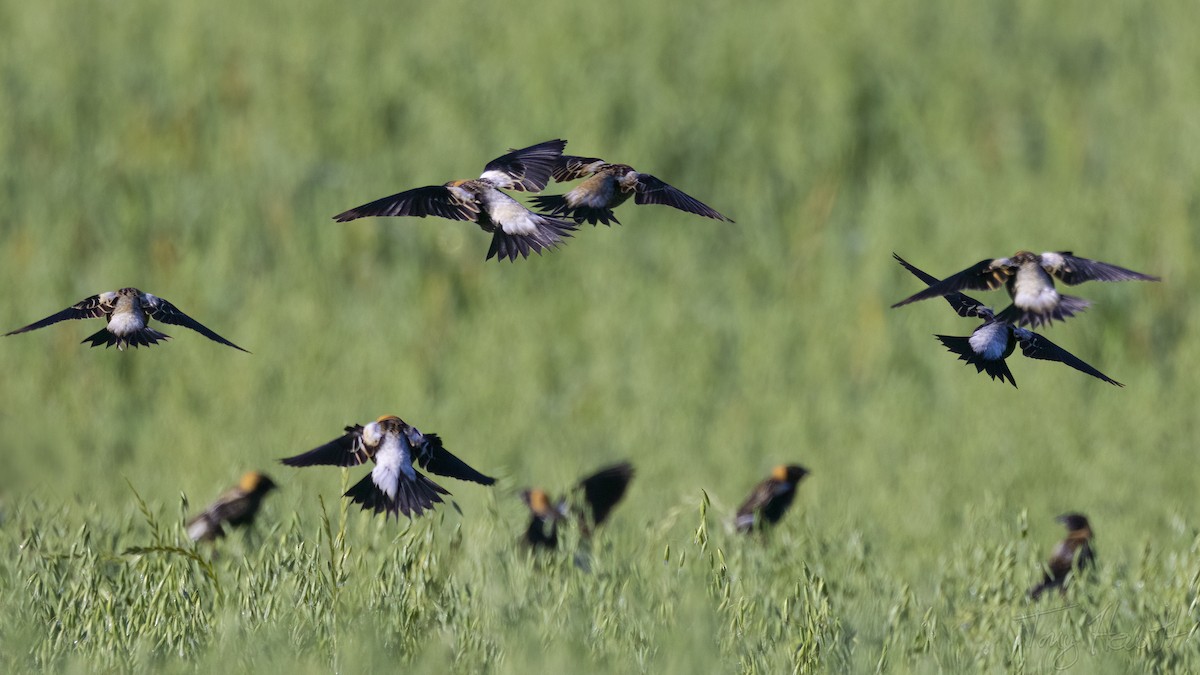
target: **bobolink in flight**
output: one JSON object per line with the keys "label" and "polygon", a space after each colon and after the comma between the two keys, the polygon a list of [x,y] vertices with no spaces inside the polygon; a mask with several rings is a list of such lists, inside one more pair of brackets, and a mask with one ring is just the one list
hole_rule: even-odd
{"label": "bobolink in flight", "polygon": [[698,200],[651,175],[638,172],[628,165],[607,163],[603,159],[563,155],[557,160],[553,175],[557,183],[587,178],[576,187],[562,195],[543,195],[532,198],[532,203],[550,215],[571,217],[578,223],[619,223],[612,211],[633,196],[635,204],[662,204],[693,214],[728,222],[734,222]]}
{"label": "bobolink in flight", "polygon": [[281,460],[285,465],[299,467],[317,465],[356,466],[372,459],[375,464],[373,470],[344,494],[354,502],[363,508],[392,515],[419,516],[451,493],[414,469],[414,463],[435,474],[491,486],[496,480],[475,470],[445,449],[439,436],[435,434],[424,434],[395,416],[386,415],[365,426],[355,425],[346,427],[344,435],[306,453]]}
{"label": "bobolink in flight", "polygon": [[245,352],[246,350],[232,343],[190,317],[166,300],[133,288],[125,288],[88,297],[68,308],[27,326],[5,334],[14,335],[45,327],[69,319],[106,318],[106,327],[81,341],[91,343],[92,347],[103,345],[107,347],[116,346],[120,351],[128,347],[149,346],[171,337],[149,327],[148,320],[153,319],[162,323],[178,325],[194,330],[214,341]]}
{"label": "bobolink in flight", "polygon": [[1049,252],[1038,254],[1020,250],[1010,258],[987,259],[931,285],[927,288],[893,305],[895,307],[964,290],[991,290],[1005,285],[1013,303],[997,315],[996,320],[1023,326],[1030,325],[1034,328],[1070,317],[1091,305],[1087,300],[1058,293],[1053,282],[1055,278],[1070,286],[1089,281],[1120,281],[1135,280],[1160,281],[1159,277],[1144,274],[1113,265],[1075,256],[1068,252]]}
{"label": "bobolink in flight", "polygon": [[[998,319],[992,310],[973,298],[955,291],[942,296],[960,316],[981,318],[985,322],[977,327],[969,337],[940,335],[934,335],[949,351],[958,355],[959,359],[977,368],[977,372],[985,372],[994,380],[1007,381],[1016,387],[1016,382],[1006,362],[1019,343],[1025,357],[1059,362],[1121,388],[1125,385],[1112,379],[1043,336]],[[898,255],[892,254],[898,262],[916,276],[928,284],[937,283],[937,279],[912,265]]]}
{"label": "bobolink in flight", "polygon": [[417,188],[379,199],[334,216],[335,221],[342,222],[370,216],[434,216],[455,220],[475,222],[482,230],[494,234],[487,258],[515,260],[519,255],[527,258],[531,250],[540,254],[542,250],[556,247],[577,228],[573,223],[530,211],[500,189],[540,192],[548,182],[556,160],[560,157],[567,141],[553,140],[511,152],[489,162],[479,178],[451,181],[442,185]]}
{"label": "bobolink in flight", "polygon": [[[580,480],[568,498],[553,501],[544,490],[536,488],[525,490],[521,496],[530,510],[531,519],[525,535],[525,540],[530,546],[556,548],[558,541],[558,521],[570,518],[573,509],[584,537],[588,536],[593,529],[603,523],[617,503],[622,499],[635,472],[633,466],[626,461],[602,469]],[[572,501],[576,502],[576,508],[572,509]]]}

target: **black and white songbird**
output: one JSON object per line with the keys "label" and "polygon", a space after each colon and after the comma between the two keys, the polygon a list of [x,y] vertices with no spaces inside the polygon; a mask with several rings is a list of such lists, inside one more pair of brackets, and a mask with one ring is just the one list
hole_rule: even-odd
{"label": "black and white songbird", "polygon": [[1070,286],[1089,281],[1124,281],[1133,280],[1160,281],[1159,277],[1144,274],[1111,264],[1074,256],[1069,252],[1049,252],[1038,254],[1027,251],[1019,251],[1011,257],[983,260],[964,270],[932,284],[927,288],[895,304],[893,308],[963,290],[992,290],[1004,285],[1012,299],[1012,304],[995,316],[997,320],[1018,325],[1037,327],[1070,317],[1090,306],[1090,301],[1058,293],[1053,282],[1055,278]]}
{"label": "black and white songbird", "polygon": [[566,144],[565,140],[552,140],[510,152],[489,162],[479,178],[453,181],[440,185],[415,188],[367,203],[334,216],[335,221],[344,222],[368,216],[434,216],[454,220],[474,222],[493,237],[487,258],[515,260],[518,256],[527,257],[531,251],[539,253],[558,246],[577,227],[574,223],[531,211],[500,190],[537,192],[546,187],[555,164]]}
{"label": "black and white songbird", "polygon": [[45,327],[68,319],[106,318],[106,327],[81,341],[90,342],[92,347],[103,345],[123,350],[128,346],[136,347],[153,345],[171,337],[148,326],[148,322],[152,319],[161,323],[179,325],[195,331],[214,341],[242,351],[248,351],[227,340],[192,318],[164,299],[131,287],[94,295],[39,321],[5,334],[14,335]]}
{"label": "black and white songbird", "polygon": [[346,492],[344,496],[361,505],[362,509],[390,515],[420,516],[442,500],[441,495],[450,495],[448,491],[415,469],[415,464],[435,474],[491,486],[496,480],[481,473],[445,449],[439,436],[435,434],[424,434],[398,417],[385,414],[370,424],[347,426],[344,435],[306,453],[281,460],[283,464],[296,467],[327,465],[346,467],[356,466],[370,460],[376,464],[371,472]]}

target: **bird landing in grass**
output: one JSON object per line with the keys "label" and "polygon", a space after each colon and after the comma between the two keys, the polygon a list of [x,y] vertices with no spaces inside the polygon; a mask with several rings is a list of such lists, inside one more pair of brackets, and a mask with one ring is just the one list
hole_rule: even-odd
{"label": "bird landing in grass", "polygon": [[774,525],[779,521],[793,503],[799,482],[810,473],[806,468],[795,464],[776,466],[769,477],[756,485],[748,497],[738,510],[734,522],[735,527],[738,532],[744,533]]}
{"label": "bird landing in grass", "polygon": [[74,319],[105,318],[107,322],[106,327],[81,341],[90,342],[92,347],[103,345],[123,350],[127,347],[151,346],[171,337],[148,326],[151,319],[168,324],[179,325],[193,330],[218,343],[246,352],[246,350],[232,343],[184,313],[165,299],[129,287],[92,296],[50,316],[4,335],[14,335],[38,329],[66,320]]}
{"label": "bird landing in grass", "polygon": [[189,538],[195,541],[211,541],[225,536],[223,524],[234,526],[251,525],[258,513],[265,496],[278,486],[266,475],[256,471],[249,471],[242,476],[238,484],[226,490],[209,506],[201,513],[187,521],[185,527]]}
{"label": "bird landing in grass", "polygon": [[343,495],[364,509],[389,515],[416,517],[443,501],[440,495],[451,495],[448,491],[415,469],[414,463],[435,474],[491,486],[495,479],[480,473],[445,449],[439,436],[435,434],[424,434],[398,417],[386,414],[370,424],[346,426],[344,435],[306,453],[281,460],[283,464],[296,467],[327,465],[346,467],[356,466],[370,460],[375,464],[374,469]]}
{"label": "bird landing in grass", "polygon": [[633,466],[627,461],[601,469],[581,479],[568,496],[555,501],[541,488],[526,489],[521,495],[530,512],[530,521],[524,536],[524,542],[536,548],[556,548],[558,544],[558,529],[560,522],[574,520],[578,525],[583,538],[588,538],[594,530],[606,520],[615,506],[623,497],[635,473]]}
{"label": "bird landing in grass", "polygon": [[435,216],[452,220],[475,222],[479,227],[494,236],[486,259],[492,258],[516,260],[518,256],[527,258],[531,251],[541,254],[543,250],[555,248],[577,228],[575,224],[546,215],[532,212],[500,189],[536,192],[542,190],[548,182],[556,160],[560,157],[566,144],[565,140],[552,140],[510,152],[489,162],[479,178],[451,181],[439,186],[429,186],[408,190],[364,204],[334,216],[335,221],[344,222],[368,216]]}
{"label": "bird landing in grass", "polygon": [[1031,600],[1037,600],[1045,591],[1056,588],[1065,593],[1067,583],[1073,569],[1082,571],[1095,565],[1095,552],[1092,544],[1093,534],[1089,521],[1084,515],[1077,513],[1070,513],[1057,516],[1056,520],[1067,528],[1067,537],[1057,544],[1052,555],[1046,564],[1043,580],[1029,591],[1028,595]]}

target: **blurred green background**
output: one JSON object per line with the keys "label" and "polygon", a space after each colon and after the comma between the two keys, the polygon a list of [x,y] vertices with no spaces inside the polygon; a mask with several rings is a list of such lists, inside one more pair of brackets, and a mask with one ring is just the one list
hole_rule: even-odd
{"label": "blurred green background", "polygon": [[[13,668],[354,671],[379,663],[507,671],[549,666],[658,672],[1079,667],[1080,671],[1200,668],[1196,483],[1197,253],[1200,248],[1200,8],[1191,3],[989,2],[395,3],[96,3],[0,1],[0,285],[0,329],[13,330],[95,293],[132,285],[165,298],[253,354],[238,353],[176,326],[167,345],[123,353],[78,345],[99,323],[69,323],[0,341],[0,544],[7,619],[0,620],[1,663]],[[331,214],[398,190],[473,176],[507,148],[565,137],[568,152],[628,163],[682,189],[738,221],[731,226],[661,207],[622,206],[618,228],[584,226],[564,247],[531,261],[484,263],[489,237],[471,224],[416,218],[331,222]],[[938,277],[1019,249],[1064,250],[1163,276],[1163,284],[1090,284],[1071,291],[1096,303],[1086,314],[1042,332],[1127,387],[1121,390],[1056,364],[1011,358],[1018,391],[957,362],[930,335],[973,329],[938,300],[890,311],[887,306],[923,287],[890,259],[893,250]],[[337,436],[342,426],[390,413],[444,437],[450,450],[501,482],[491,489],[445,479],[459,505],[408,526],[335,507],[345,480],[335,468],[293,470],[274,463]],[[513,545],[526,517],[516,492],[532,483],[559,491],[598,465],[628,457],[640,474],[599,543],[592,575],[563,558],[535,561]],[[250,468],[266,469],[283,488],[266,503],[257,544],[239,535],[225,543],[209,574],[184,554],[119,556],[129,546],[185,544],[179,522]],[[1023,592],[1061,531],[1051,518],[1067,509],[1088,513],[1099,535],[1100,578],[1029,634]],[[784,460],[811,468],[792,515],[768,541],[734,539],[722,527],[751,485]],[[1108,613],[1133,647],[1100,646],[1088,620]],[[1077,661],[1065,662],[1052,640],[1074,630]],[[182,643],[172,636],[152,611],[177,612]],[[323,573],[330,592],[318,603],[302,590]],[[402,585],[407,611],[430,610],[402,620],[389,601]],[[270,597],[282,607],[265,618],[245,609]],[[162,599],[163,578],[172,583],[187,612]],[[100,632],[130,622],[129,635],[101,640]]]}

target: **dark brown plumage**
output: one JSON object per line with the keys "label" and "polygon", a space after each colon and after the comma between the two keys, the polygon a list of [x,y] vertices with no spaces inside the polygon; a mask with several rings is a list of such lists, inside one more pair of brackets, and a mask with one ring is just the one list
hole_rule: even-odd
{"label": "dark brown plumage", "polygon": [[[573,511],[584,537],[589,536],[592,530],[604,522],[618,502],[622,499],[635,472],[633,466],[627,461],[601,469],[579,481],[568,498],[560,499],[556,504],[543,489],[526,489],[521,496],[529,509],[531,519],[523,540],[531,546],[551,548],[558,547],[558,522],[570,518]],[[577,502],[573,509],[572,500]]]}
{"label": "dark brown plumage", "polygon": [[194,541],[211,541],[224,536],[223,522],[233,526],[239,526],[252,524],[266,495],[278,486],[266,475],[252,470],[243,475],[238,484],[223,492],[205,511],[187,521],[185,527],[189,537]]}
{"label": "dark brown plumage", "polygon": [[540,195],[531,200],[534,205],[551,215],[571,217],[577,223],[619,223],[613,213],[614,209],[633,197],[636,204],[658,204],[665,205],[690,213],[727,222],[733,221],[691,196],[651,175],[638,172],[628,165],[607,163],[602,159],[563,155],[557,161],[552,175],[558,183],[584,178],[583,182],[565,194],[557,195]]}
{"label": "dark brown plumage", "polygon": [[758,484],[738,510],[735,519],[735,526],[738,532],[746,532],[776,524],[792,504],[798,484],[810,472],[801,465],[778,465],[772,472],[771,476]]}
{"label": "dark brown plumage", "polygon": [[1095,553],[1092,543],[1093,533],[1087,518],[1082,514],[1070,513],[1059,516],[1055,519],[1064,525],[1068,531],[1065,539],[1058,543],[1046,565],[1046,569],[1042,582],[1029,590],[1029,597],[1036,601],[1046,590],[1056,588],[1065,593],[1066,582],[1073,569],[1083,570],[1095,565]]}

